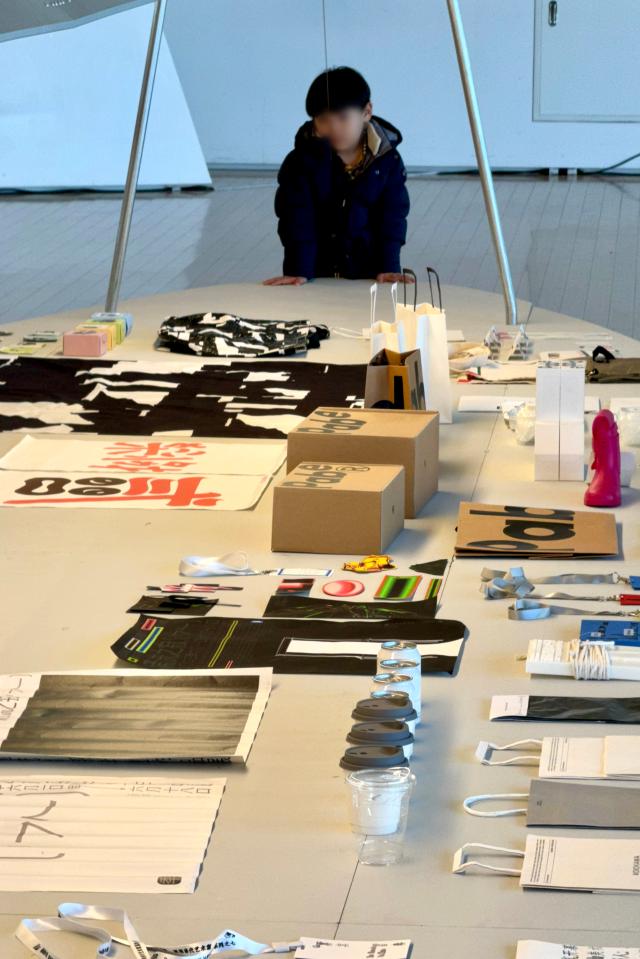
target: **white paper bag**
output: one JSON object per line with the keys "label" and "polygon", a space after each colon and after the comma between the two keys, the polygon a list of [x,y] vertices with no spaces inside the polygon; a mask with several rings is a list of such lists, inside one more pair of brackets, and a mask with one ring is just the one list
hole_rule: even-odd
{"label": "white paper bag", "polygon": [[[399,352],[405,352],[415,349],[420,349],[426,397],[426,409],[439,411],[441,423],[452,423],[452,401],[449,371],[446,318],[442,305],[439,280],[434,270],[427,268],[432,296],[432,303],[414,303],[413,307],[397,303],[397,285],[393,284],[391,293],[395,316],[395,322],[375,321],[377,283],[371,286],[371,357],[384,348]],[[439,305],[434,305],[431,275],[435,276],[437,286]]]}

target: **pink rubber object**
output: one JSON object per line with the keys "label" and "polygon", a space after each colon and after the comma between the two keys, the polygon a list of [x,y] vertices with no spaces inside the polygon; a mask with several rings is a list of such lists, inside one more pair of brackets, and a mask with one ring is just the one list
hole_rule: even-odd
{"label": "pink rubber object", "polygon": [[594,474],[584,496],[584,504],[593,507],[611,507],[620,506],[621,500],[620,450],[618,431],[614,415],[609,409],[602,410],[595,416],[592,427],[593,460],[592,467]]}

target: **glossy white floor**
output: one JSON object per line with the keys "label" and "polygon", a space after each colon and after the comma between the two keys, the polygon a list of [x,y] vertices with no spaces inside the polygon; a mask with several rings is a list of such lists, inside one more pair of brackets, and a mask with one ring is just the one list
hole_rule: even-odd
{"label": "glossy white floor", "polygon": [[[411,937],[418,955],[451,959],[512,959],[517,938],[614,945],[640,945],[640,916],[636,897],[522,893],[515,879],[450,873],[452,853],[465,840],[523,847],[525,830],[522,820],[477,821],[461,812],[461,799],[476,792],[525,791],[530,770],[481,768],[472,755],[480,738],[503,741],[542,734],[542,727],[488,724],[489,697],[495,692],[576,692],[570,680],[529,680],[518,658],[534,635],[571,637],[573,618],[535,625],[508,623],[503,604],[484,604],[477,589],[482,561],[454,561],[443,592],[440,616],[462,619],[470,629],[458,676],[425,678],[423,685],[424,713],[413,765],[418,781],[411,808],[406,862],[391,868],[358,867],[347,826],[339,758],[354,702],[368,693],[367,678],[278,676],[246,769],[224,770],[229,780],[198,889],[194,896],[102,896],[103,904],[125,906],[146,941],[167,944],[190,941],[230,926],[262,941],[290,940],[304,934],[350,938]],[[178,559],[185,554],[213,554],[244,547],[257,567],[274,563],[269,548],[271,491],[253,511],[241,513],[34,510],[31,514],[2,510],[3,628],[0,647],[3,671],[104,667],[114,664],[109,645],[129,623],[124,610],[148,582],[176,580]],[[495,414],[456,414],[454,423],[441,429],[440,491],[394,543],[391,553],[401,562],[451,556],[459,500],[551,506],[581,506],[583,485],[534,483],[531,447],[518,447]],[[255,285],[209,287],[123,303],[136,317],[135,333],[111,355],[120,358],[151,357],[157,321],[169,313],[221,308],[264,317],[305,317],[356,330],[368,323],[368,284],[322,280],[301,289],[268,289]],[[0,956],[15,959],[26,953],[10,936],[20,917],[52,915],[59,900],[87,901],[80,889],[64,894],[0,893]],[[491,323],[503,321],[502,301],[492,294],[452,287],[445,290],[449,328],[461,328],[468,339],[480,338]],[[566,564],[566,569],[640,569],[637,476],[617,514],[623,551],[620,560]],[[534,339],[543,331],[565,331],[570,346],[595,329],[584,322],[521,305]],[[367,344],[335,336],[308,359],[336,362],[366,362]],[[78,313],[21,322],[17,329],[68,328]],[[333,565],[338,557],[277,555],[282,563]],[[92,944],[73,941],[62,955],[77,959],[94,954]],[[617,336],[614,343],[630,356],[637,352],[637,342]],[[495,387],[454,386],[455,392],[498,392]],[[615,386],[606,395],[634,395],[633,386]],[[540,350],[562,347],[561,340],[537,340]],[[633,684],[617,683],[615,694],[633,694]],[[597,695],[604,686],[589,682],[580,691]],[[4,435],[0,449],[7,450],[19,437]],[[532,394],[532,387],[513,386],[509,393]],[[212,770],[186,769],[187,776],[210,775]],[[561,730],[584,735],[587,729],[564,725]]]}

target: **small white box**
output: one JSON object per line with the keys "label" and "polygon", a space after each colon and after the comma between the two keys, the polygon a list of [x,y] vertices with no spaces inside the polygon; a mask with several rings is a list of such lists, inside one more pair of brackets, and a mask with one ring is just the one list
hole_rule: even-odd
{"label": "small white box", "polygon": [[535,481],[559,480],[559,448],[560,436],[559,421],[554,422],[536,422],[535,431]]}
{"label": "small white box", "polygon": [[536,411],[534,456],[535,454],[535,480],[559,480],[560,439],[560,410],[561,368],[557,360],[538,363],[536,379]]}
{"label": "small white box", "polygon": [[583,482],[585,461],[584,444],[585,364],[576,360],[562,361],[560,387],[560,451],[559,480]]}

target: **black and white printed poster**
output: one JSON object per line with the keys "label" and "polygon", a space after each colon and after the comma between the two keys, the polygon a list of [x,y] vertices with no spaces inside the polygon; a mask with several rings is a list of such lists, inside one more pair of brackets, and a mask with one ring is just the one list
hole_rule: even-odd
{"label": "black and white printed poster", "polygon": [[15,357],[0,363],[0,431],[65,434],[84,433],[101,435],[281,438],[319,406],[355,406],[363,400],[366,367],[362,364],[338,365],[300,361],[206,362],[202,360],[144,361],[111,361]]}

